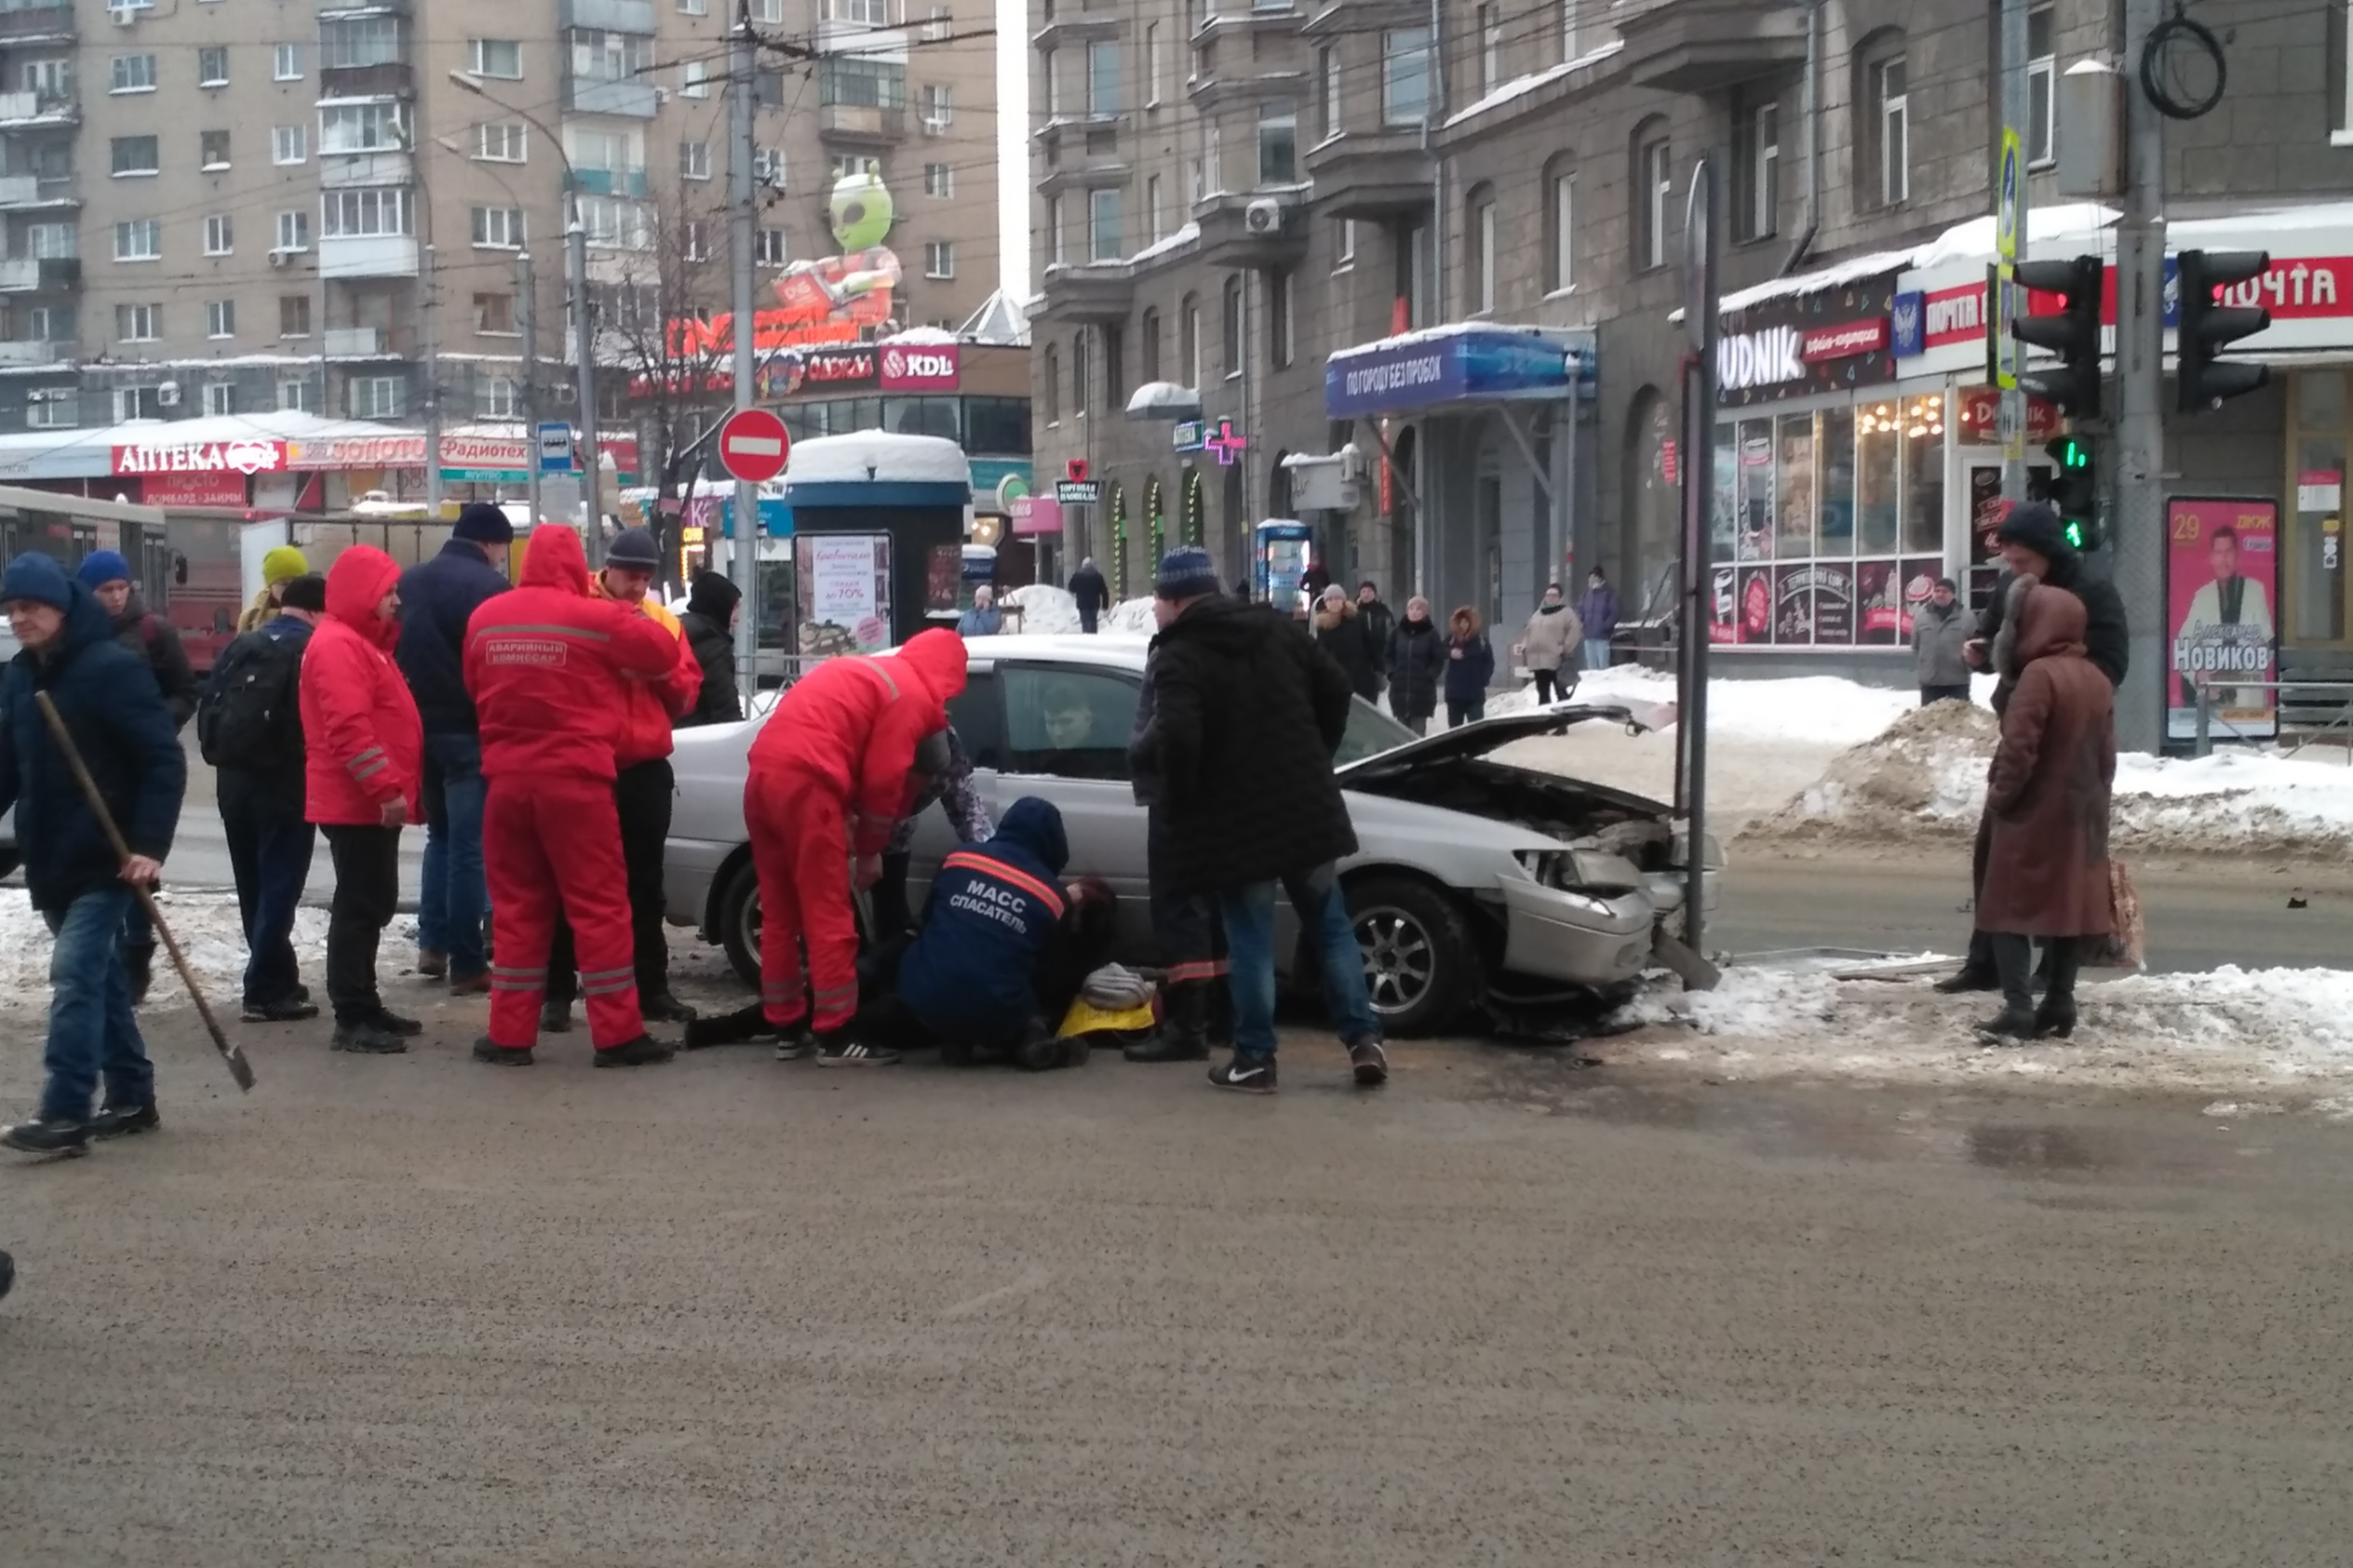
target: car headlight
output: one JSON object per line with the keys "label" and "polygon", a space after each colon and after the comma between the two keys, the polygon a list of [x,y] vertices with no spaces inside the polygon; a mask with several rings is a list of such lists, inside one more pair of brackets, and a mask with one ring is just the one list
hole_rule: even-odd
{"label": "car headlight", "polygon": [[1560,889],[1566,887],[1567,852],[1563,851],[1522,850],[1513,851],[1513,857],[1529,878],[1542,887]]}

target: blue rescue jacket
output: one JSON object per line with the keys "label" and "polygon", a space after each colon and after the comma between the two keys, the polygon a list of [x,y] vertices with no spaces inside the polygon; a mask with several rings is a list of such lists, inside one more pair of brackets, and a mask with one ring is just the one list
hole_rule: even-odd
{"label": "blue rescue jacket", "polygon": [[1065,899],[1057,879],[1069,856],[1059,809],[1039,797],[1023,797],[1010,806],[996,835],[981,844],[965,846],[948,855],[934,881],[921,929],[903,959],[897,981],[898,997],[927,1028],[953,1038],[984,1042],[1016,1034],[1039,1010],[1034,983],[1042,959],[1059,940]]}

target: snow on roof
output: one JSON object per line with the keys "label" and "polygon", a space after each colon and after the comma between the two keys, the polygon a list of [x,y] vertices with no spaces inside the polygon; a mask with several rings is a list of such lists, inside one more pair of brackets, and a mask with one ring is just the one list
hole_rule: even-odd
{"label": "snow on roof", "polygon": [[1484,321],[1447,322],[1337,350],[1332,357],[1337,358],[1344,355],[1362,355],[1419,345],[1472,333],[1513,334],[1540,338],[1561,329],[1528,324]]}
{"label": "snow on roof", "polygon": [[1146,262],[1199,240],[1202,233],[1197,222],[1190,221],[1172,233],[1127,258],[1128,264],[1133,265]]}
{"label": "snow on roof", "polygon": [[957,332],[928,326],[910,326],[881,341],[908,345],[943,345],[958,343],[961,340]]}
{"label": "snow on roof", "polygon": [[956,442],[940,437],[876,431],[860,431],[841,435],[809,438],[791,445],[786,476],[789,484],[840,482],[941,482],[969,486],[971,471],[965,453]]}
{"label": "snow on roof", "polygon": [[[2026,238],[2029,250],[2058,245],[2072,245],[2098,235],[2119,217],[2117,210],[2090,203],[2075,203],[2030,208],[2026,216]],[[1963,261],[1983,262],[1993,260],[1997,253],[1995,218],[1989,214],[1959,222],[1916,249],[1911,267],[1923,270]]]}
{"label": "snow on roof", "polygon": [[1620,52],[1624,47],[1622,39],[1613,39],[1608,43],[1574,60],[1559,63],[1545,70],[1513,78],[1442,122],[1443,127],[1449,128],[1483,114],[1575,72],[1593,65]]}
{"label": "snow on roof", "polygon": [[1025,302],[1001,288],[991,293],[982,304],[958,329],[958,337],[980,344],[1028,346],[1029,340],[1029,314]]}

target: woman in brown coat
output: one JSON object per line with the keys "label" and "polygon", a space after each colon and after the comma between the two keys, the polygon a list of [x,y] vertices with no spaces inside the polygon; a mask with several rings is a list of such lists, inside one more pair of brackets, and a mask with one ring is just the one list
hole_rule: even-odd
{"label": "woman in brown coat", "polygon": [[[1988,809],[1993,824],[1987,873],[1977,908],[1977,926],[1991,937],[2005,999],[2004,1012],[1980,1028],[1982,1037],[1997,1043],[2072,1032],[2077,1015],[2074,993],[2082,938],[2112,931],[2107,823],[2116,761],[2112,687],[2084,650],[2087,615],[2081,600],[2066,590],[2037,585],[2025,593],[2023,611],[2004,632],[1996,651],[1997,669],[2016,680],[1989,775]],[[2033,940],[2046,939],[2050,958],[2049,989],[2038,1012],[2030,993]]]}

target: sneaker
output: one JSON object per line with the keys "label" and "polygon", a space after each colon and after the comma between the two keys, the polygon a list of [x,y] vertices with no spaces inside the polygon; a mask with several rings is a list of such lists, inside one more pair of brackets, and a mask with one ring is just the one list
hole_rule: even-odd
{"label": "sneaker", "polygon": [[486,1036],[477,1039],[472,1049],[473,1059],[477,1062],[499,1066],[528,1066],[533,1065],[534,1055],[532,1047],[509,1047],[498,1045]]}
{"label": "sneaker", "polygon": [[1383,1047],[1378,1039],[1363,1039],[1348,1049],[1356,1085],[1363,1087],[1376,1087],[1385,1083],[1388,1076],[1388,1066]]}
{"label": "sneaker", "polygon": [[331,1050],[360,1054],[391,1054],[405,1053],[408,1048],[403,1039],[383,1029],[373,1020],[336,1025],[331,1040]]}
{"label": "sneaker", "polygon": [[43,1118],[9,1125],[0,1131],[0,1146],[23,1152],[41,1155],[78,1155],[87,1152],[89,1135],[89,1126],[78,1120]]}
{"label": "sneaker", "polygon": [[543,1007],[540,1022],[540,1032],[544,1034],[559,1034],[571,1032],[571,1025],[570,1004],[566,1002],[545,1002]]}
{"label": "sneaker", "polygon": [[1251,1093],[1273,1093],[1277,1088],[1277,1072],[1273,1057],[1248,1057],[1236,1053],[1226,1065],[1212,1069],[1208,1079],[1217,1087]]}
{"label": "sneaker", "polygon": [[144,1105],[120,1108],[109,1106],[101,1109],[88,1125],[89,1134],[97,1140],[141,1133],[160,1128],[160,1119],[156,1106],[152,1101]]}
{"label": "sneaker", "polygon": [[688,1024],[695,1021],[698,1015],[694,1008],[679,1000],[666,989],[640,993],[640,1010],[642,1018],[649,1023]]}
{"label": "sneaker", "polygon": [[488,995],[491,989],[491,975],[487,969],[473,975],[461,978],[452,977],[449,984],[449,994],[454,997]]}
{"label": "sneaker", "polygon": [[448,973],[449,959],[446,952],[419,948],[414,970],[419,975],[429,978],[440,978]]}
{"label": "sneaker", "polygon": [[317,1017],[320,1010],[315,1003],[290,996],[276,1001],[247,1000],[243,1005],[242,1017],[244,1021],[258,1023],[284,1023],[304,1021]]}
{"label": "sneaker", "polygon": [[820,1033],[814,1039],[817,1064],[821,1066],[863,1066],[894,1065],[900,1061],[900,1052],[894,1049],[865,1043],[853,1039],[846,1027]]}
{"label": "sneaker", "polygon": [[643,1034],[636,1039],[614,1047],[598,1049],[594,1053],[596,1066],[599,1068],[631,1067],[669,1062],[675,1054],[673,1048]]}
{"label": "sneaker", "polygon": [[816,1052],[817,1042],[803,1022],[773,1029],[774,1056],[777,1061],[787,1062],[804,1059]]}
{"label": "sneaker", "polygon": [[423,1033],[424,1025],[418,1020],[399,1015],[379,1007],[371,1014],[370,1020],[373,1026],[387,1034],[405,1039],[417,1037]]}

